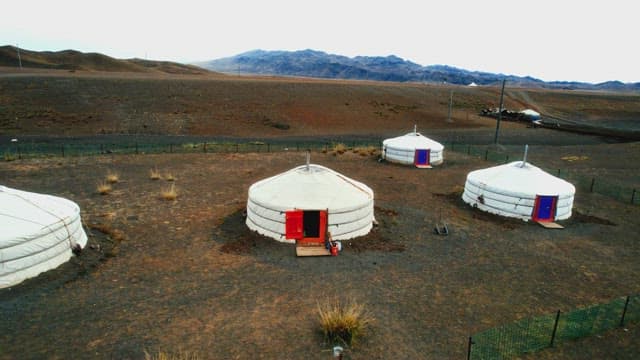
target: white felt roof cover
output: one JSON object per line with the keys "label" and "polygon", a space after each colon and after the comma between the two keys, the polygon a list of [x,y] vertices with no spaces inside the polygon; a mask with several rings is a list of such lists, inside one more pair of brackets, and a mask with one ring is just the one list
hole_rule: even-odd
{"label": "white felt roof cover", "polygon": [[27,278],[35,276],[41,272],[51,269],[68,260],[71,255],[71,248],[77,245],[84,247],[88,241],[81,223],[79,206],[73,202],[63,198],[53,196],[22,191],[0,186],[0,288],[13,285]]}
{"label": "white felt roof cover", "polygon": [[440,151],[444,149],[443,145],[433,140],[428,138],[417,132],[411,132],[401,136],[384,140],[382,145],[384,145],[396,148],[421,149],[430,149],[436,151]]}
{"label": "white felt roof cover", "polygon": [[283,211],[294,208],[303,209],[330,209],[335,212],[344,211],[360,208],[364,204],[371,202],[373,198],[373,192],[369,187],[362,183],[347,177],[321,165],[310,164],[308,171],[306,164],[280,174],[260,181],[252,185],[249,189],[249,198],[254,202],[271,209]]}
{"label": "white felt roof cover", "polygon": [[532,194],[543,195],[562,195],[575,193],[575,187],[570,183],[564,180],[551,175],[529,163],[521,168],[522,161],[518,161],[485,169],[473,171],[468,174],[468,179],[474,183],[483,185],[485,189],[498,193],[503,193],[513,195],[521,195],[525,197]]}

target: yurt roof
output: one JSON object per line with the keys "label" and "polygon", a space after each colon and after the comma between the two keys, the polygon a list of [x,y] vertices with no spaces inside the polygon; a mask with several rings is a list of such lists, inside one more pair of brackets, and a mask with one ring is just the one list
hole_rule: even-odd
{"label": "yurt roof", "polygon": [[373,199],[373,191],[366,185],[323,166],[314,164],[300,166],[253,184],[249,189],[249,198],[254,202],[266,207],[276,210],[285,211],[293,208],[318,210],[329,209],[335,212],[346,211],[359,207]]}
{"label": "yurt roof", "polygon": [[551,175],[530,163],[526,163],[523,168],[521,160],[510,163],[489,168],[473,171],[468,174],[468,180],[472,182],[477,186],[482,186],[489,190],[516,195],[520,194],[524,196],[533,194],[542,195],[554,195],[571,194],[575,193],[575,186],[564,180]]}
{"label": "yurt roof", "polygon": [[402,148],[423,149],[432,149],[438,151],[445,149],[443,145],[435,141],[424,136],[418,132],[411,132],[401,136],[384,140],[383,144],[388,146]]}
{"label": "yurt roof", "polygon": [[0,186],[0,228],[0,248],[24,241],[25,239],[34,238],[53,232],[78,216],[80,210],[77,204],[64,198],[12,189],[4,186]]}
{"label": "yurt roof", "polygon": [[522,114],[533,117],[539,117],[540,115],[540,113],[534,110],[530,109],[526,109],[521,111]]}

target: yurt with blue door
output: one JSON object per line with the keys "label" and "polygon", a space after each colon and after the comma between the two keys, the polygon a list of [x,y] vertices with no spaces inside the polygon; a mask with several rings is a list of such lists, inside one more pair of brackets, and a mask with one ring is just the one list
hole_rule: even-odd
{"label": "yurt with blue door", "polygon": [[422,135],[414,129],[414,131],[401,136],[384,140],[382,147],[382,159],[392,162],[408,165],[413,165],[419,168],[430,168],[435,165],[439,165],[443,163],[444,146],[437,142]]}
{"label": "yurt with blue door", "polygon": [[0,288],[10,287],[44,272],[55,268],[69,260],[75,251],[84,248],[87,242],[87,237],[82,225],[79,206],[74,202],[60,197],[23,191],[0,186]]}
{"label": "yurt with blue door", "polygon": [[282,242],[303,242],[318,243],[323,242],[328,230],[334,240],[349,239],[368,234],[374,222],[374,193],[367,185],[320,165],[308,163],[280,174],[259,181],[250,186],[248,193],[246,225],[252,230]]}
{"label": "yurt with blue door", "polygon": [[499,215],[541,222],[550,222],[567,219],[571,216],[575,192],[575,188],[571,183],[551,175],[528,162],[524,161],[518,161],[485,169],[470,172],[467,177],[462,198],[465,202],[478,209]]}

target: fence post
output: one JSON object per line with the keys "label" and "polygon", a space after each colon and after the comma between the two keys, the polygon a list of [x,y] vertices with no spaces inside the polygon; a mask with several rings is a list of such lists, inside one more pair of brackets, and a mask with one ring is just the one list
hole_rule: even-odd
{"label": "fence post", "polygon": [[472,345],[474,344],[472,340],[472,337],[469,337],[468,343],[467,360],[470,360],[471,358],[471,353]]}
{"label": "fence post", "polygon": [[558,324],[561,311],[559,309],[557,312],[555,321],[551,337],[550,345],[548,346],[553,347],[557,329]]}
{"label": "fence post", "polygon": [[235,152],[238,153],[239,149],[238,151],[239,147],[238,143],[235,143]]}
{"label": "fence post", "polygon": [[204,142],[203,148],[203,152],[206,153],[207,153],[207,142]]}
{"label": "fence post", "polygon": [[467,155],[470,155],[470,145],[468,145],[467,148]]}
{"label": "fence post", "polygon": [[631,204],[634,204],[635,197],[636,191],[636,189],[633,189],[631,199]]}
{"label": "fence post", "polygon": [[138,154],[139,154],[138,144],[136,141],[135,146],[135,153]]}
{"label": "fence post", "polygon": [[65,153],[64,144],[61,145],[61,151],[63,159],[65,157]]}
{"label": "fence post", "polygon": [[170,147],[170,153],[173,153],[173,145],[171,142]]}
{"label": "fence post", "polygon": [[506,155],[506,158],[505,163],[508,163],[509,161],[509,155]]}
{"label": "fence post", "polygon": [[451,145],[451,149],[453,152],[454,149],[455,141],[452,141]]}
{"label": "fence post", "polygon": [[267,143],[267,152],[270,152],[270,143]]}
{"label": "fence post", "polygon": [[18,159],[22,159],[21,154],[20,146],[18,143],[17,145]]}
{"label": "fence post", "polygon": [[590,187],[590,192],[593,193],[594,186],[595,182],[595,178],[592,178],[591,184]]}
{"label": "fence post", "polygon": [[560,177],[561,169],[558,169],[557,172],[557,177]]}
{"label": "fence post", "polygon": [[630,300],[630,296],[627,296],[625,304],[621,318],[620,323],[620,327],[623,327],[624,325],[625,316],[627,311],[628,305]]}
{"label": "fence post", "polygon": [[104,150],[103,146],[104,146],[101,142],[100,147],[100,153],[103,154],[104,154]]}
{"label": "fence post", "polygon": [[486,148],[485,153],[484,160],[487,161],[488,159],[488,154],[489,150],[487,149]]}

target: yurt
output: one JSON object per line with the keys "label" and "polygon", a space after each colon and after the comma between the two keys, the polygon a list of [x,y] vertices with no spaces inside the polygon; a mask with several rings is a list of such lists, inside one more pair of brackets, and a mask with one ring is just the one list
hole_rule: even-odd
{"label": "yurt", "polygon": [[540,222],[550,222],[567,219],[571,216],[575,187],[566,181],[551,175],[537,167],[532,165],[525,160],[470,172],[467,177],[462,198],[467,203],[484,211],[504,216]]}
{"label": "yurt", "polygon": [[77,204],[64,198],[18,190],[0,186],[0,288],[10,287],[41,273],[57,267],[70,259],[73,250],[81,249],[86,245],[87,237],[82,226],[80,215],[80,210]]}
{"label": "yurt", "polygon": [[415,131],[401,136],[384,140],[382,148],[382,158],[388,161],[402,164],[413,165],[419,168],[429,168],[434,165],[438,165],[443,163],[443,159],[444,145],[426,137],[414,130]]}
{"label": "yurt", "polygon": [[539,120],[541,116],[537,111],[530,109],[526,109],[521,111],[520,112],[524,118],[532,121]]}
{"label": "yurt", "polygon": [[326,231],[330,232],[334,240],[343,240],[365,235],[371,230],[374,219],[374,193],[368,186],[321,165],[311,164],[306,164],[257,182],[250,186],[248,193],[246,225],[252,230],[279,241],[293,243],[297,241],[308,242],[324,242]]}

